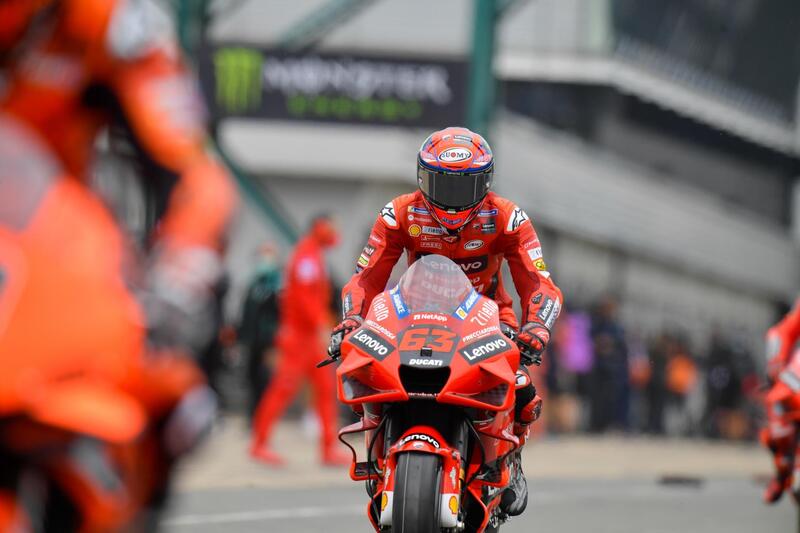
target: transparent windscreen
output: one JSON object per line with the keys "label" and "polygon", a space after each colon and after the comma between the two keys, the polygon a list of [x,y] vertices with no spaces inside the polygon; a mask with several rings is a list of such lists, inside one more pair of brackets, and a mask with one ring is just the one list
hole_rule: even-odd
{"label": "transparent windscreen", "polygon": [[414,262],[399,281],[397,288],[409,312],[415,313],[422,312],[432,312],[448,314],[452,314],[473,290],[471,283],[464,273],[461,267],[449,259],[439,255],[427,255]]}

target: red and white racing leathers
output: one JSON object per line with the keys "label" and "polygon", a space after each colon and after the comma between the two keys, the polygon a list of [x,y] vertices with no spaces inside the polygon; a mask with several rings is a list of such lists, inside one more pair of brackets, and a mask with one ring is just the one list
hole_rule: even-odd
{"label": "red and white racing leathers", "polygon": [[800,412],[800,350],[795,349],[800,332],[800,300],[787,315],[767,331],[767,374],[772,384],[766,398],[766,405],[768,424],[761,432],[761,442],[773,452],[776,471],[776,477],[767,488],[765,499],[769,502],[776,501],[791,479],[794,465],[796,478],[800,464],[795,456],[796,440],[796,423],[790,414]]}
{"label": "red and white racing leathers", "polygon": [[367,243],[357,261],[355,274],[342,290],[344,316],[365,315],[373,298],[384,290],[392,270],[402,253],[406,250],[409,265],[425,254],[439,254],[447,257],[460,265],[477,291],[495,300],[499,306],[500,321],[517,329],[518,323],[512,307],[512,299],[504,288],[500,268],[504,257],[508,263],[512,278],[522,303],[522,323],[533,322],[541,324],[549,330],[558,317],[563,301],[561,292],[552,280],[545,264],[539,239],[527,214],[508,200],[490,192],[477,215],[455,236],[450,236],[431,216],[421,193],[417,192],[397,197],[382,209],[372,229]]}

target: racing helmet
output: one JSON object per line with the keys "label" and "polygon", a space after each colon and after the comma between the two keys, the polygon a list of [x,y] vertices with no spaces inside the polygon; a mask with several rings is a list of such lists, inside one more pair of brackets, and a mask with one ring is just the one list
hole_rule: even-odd
{"label": "racing helmet", "polygon": [[494,167],[494,162],[492,152],[488,144],[482,136],[463,127],[450,127],[433,133],[423,142],[418,155],[417,183],[431,214],[449,233],[454,234],[461,230],[478,212],[491,186]]}

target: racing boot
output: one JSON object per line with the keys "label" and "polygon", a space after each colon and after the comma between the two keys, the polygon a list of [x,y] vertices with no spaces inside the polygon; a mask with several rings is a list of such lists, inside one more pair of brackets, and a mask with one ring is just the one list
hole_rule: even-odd
{"label": "racing boot", "polygon": [[515,407],[513,432],[520,440],[520,447],[524,445],[530,432],[530,425],[540,417],[543,402],[531,380],[526,368],[517,371],[516,375],[515,394]]}
{"label": "racing boot", "polygon": [[768,394],[767,401],[768,426],[760,431],[759,438],[762,444],[769,449],[773,456],[775,475],[768,484],[763,495],[764,503],[773,504],[780,500],[784,491],[789,488],[793,466],[796,438],[794,424],[784,418],[784,406],[779,401],[771,401]]}
{"label": "racing boot", "polygon": [[517,516],[523,513],[527,506],[528,500],[528,492],[527,483],[522,469],[521,460],[521,450],[517,450],[513,455],[509,466],[510,472],[510,478],[509,485],[504,491],[501,497],[500,508],[503,512],[510,516]]}
{"label": "racing boot", "polygon": [[510,516],[517,516],[523,512],[527,505],[528,497],[527,482],[522,469],[521,448],[526,441],[530,431],[530,425],[539,418],[541,413],[542,403],[526,369],[522,368],[517,372],[515,390],[515,419],[513,431],[520,441],[520,447],[511,458],[509,486],[503,492],[500,505],[501,510]]}

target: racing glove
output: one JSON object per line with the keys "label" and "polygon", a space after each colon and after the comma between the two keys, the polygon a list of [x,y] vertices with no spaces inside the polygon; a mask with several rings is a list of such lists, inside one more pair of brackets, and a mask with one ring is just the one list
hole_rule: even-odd
{"label": "racing glove", "polygon": [[518,332],[515,340],[520,350],[520,362],[525,366],[534,365],[539,366],[542,361],[542,355],[550,339],[550,332],[544,325],[534,322],[527,322]]}
{"label": "racing glove", "polygon": [[363,318],[358,315],[352,315],[347,317],[334,328],[331,334],[328,350],[328,356],[332,359],[338,359],[341,354],[340,352],[341,344],[345,335],[353,331],[361,326],[363,322]]}

